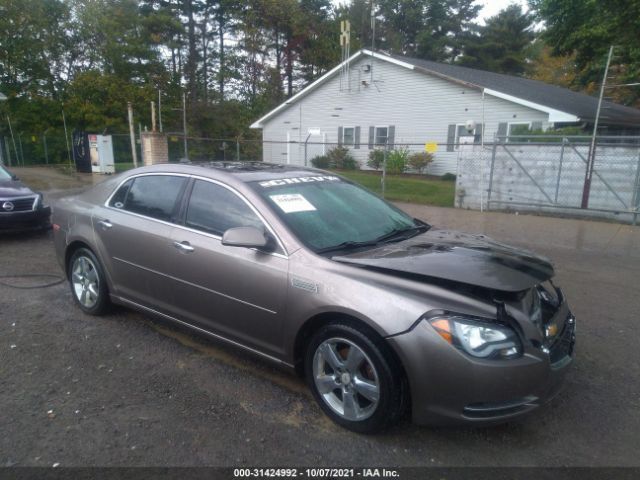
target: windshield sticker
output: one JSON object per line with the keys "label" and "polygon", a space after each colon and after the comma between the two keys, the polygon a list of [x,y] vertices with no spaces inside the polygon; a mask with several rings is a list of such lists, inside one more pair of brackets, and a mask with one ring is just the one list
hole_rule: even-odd
{"label": "windshield sticker", "polygon": [[284,194],[280,195],[271,195],[270,197],[284,213],[291,213],[311,211],[316,211],[316,208],[301,195],[299,194]]}
{"label": "windshield sticker", "polygon": [[305,177],[299,177],[279,179],[271,180],[258,183],[261,187],[266,188],[278,186],[282,186],[292,184],[312,183],[319,182],[333,182],[342,180],[338,177],[334,176],[309,176]]}

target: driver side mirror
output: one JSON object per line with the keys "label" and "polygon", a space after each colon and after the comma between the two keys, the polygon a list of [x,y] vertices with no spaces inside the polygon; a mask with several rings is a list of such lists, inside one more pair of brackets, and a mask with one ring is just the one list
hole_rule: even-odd
{"label": "driver side mirror", "polygon": [[19,179],[19,177],[17,175],[13,174],[11,174],[11,177],[13,181],[18,181]]}
{"label": "driver side mirror", "polygon": [[226,246],[251,248],[264,249],[270,242],[269,236],[267,234],[264,230],[253,227],[238,227],[236,228],[232,228],[225,231],[222,238],[222,244]]}

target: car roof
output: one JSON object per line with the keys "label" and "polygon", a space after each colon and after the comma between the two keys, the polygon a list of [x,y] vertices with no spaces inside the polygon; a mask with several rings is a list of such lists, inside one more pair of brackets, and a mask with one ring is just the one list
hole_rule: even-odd
{"label": "car roof", "polygon": [[250,182],[315,175],[324,175],[329,172],[313,168],[295,165],[280,164],[258,161],[242,161],[238,162],[218,161],[197,163],[185,162],[181,163],[161,164],[144,167],[129,172],[130,174],[137,173],[151,173],[155,172],[180,173],[203,176],[208,178],[234,180],[246,183]]}

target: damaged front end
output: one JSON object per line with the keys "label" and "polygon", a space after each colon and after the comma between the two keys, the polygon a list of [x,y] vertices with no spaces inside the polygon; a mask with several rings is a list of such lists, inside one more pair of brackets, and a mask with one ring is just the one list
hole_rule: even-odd
{"label": "damaged front end", "polygon": [[485,295],[490,295],[496,307],[496,318],[482,318],[445,311],[430,311],[408,332],[387,339],[409,368],[407,372],[412,390],[413,421],[424,424],[445,424],[470,423],[480,425],[499,423],[532,411],[548,401],[558,393],[573,356],[575,343],[575,318],[570,311],[562,291],[549,281],[521,292],[508,292],[484,291]]}

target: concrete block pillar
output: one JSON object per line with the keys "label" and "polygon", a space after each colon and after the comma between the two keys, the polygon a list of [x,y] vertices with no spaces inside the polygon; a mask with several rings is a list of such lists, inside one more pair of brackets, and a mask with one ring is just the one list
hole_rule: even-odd
{"label": "concrete block pillar", "polygon": [[149,165],[167,163],[169,162],[168,147],[168,142],[167,137],[165,134],[157,132],[142,132],[141,137],[144,165]]}

